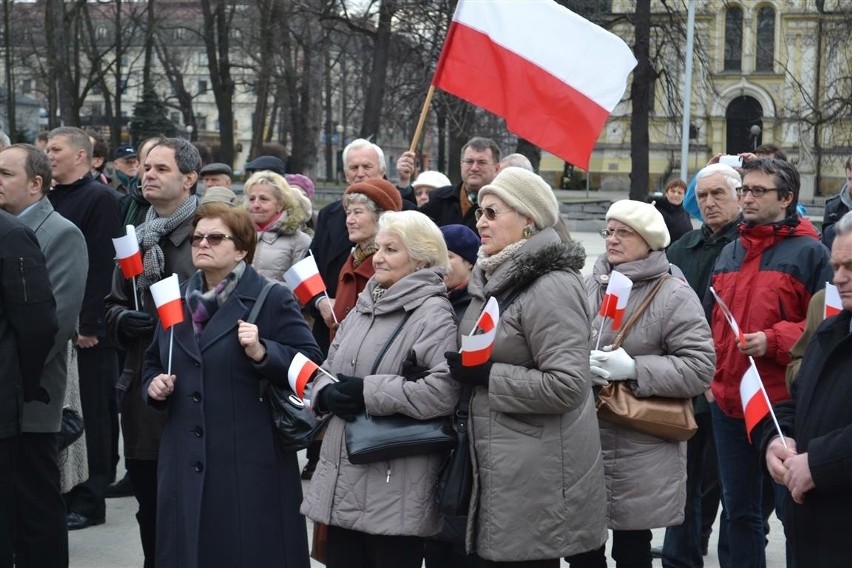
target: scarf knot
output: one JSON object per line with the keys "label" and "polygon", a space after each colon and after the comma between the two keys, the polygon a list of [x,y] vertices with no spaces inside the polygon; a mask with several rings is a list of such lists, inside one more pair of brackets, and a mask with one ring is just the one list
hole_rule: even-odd
{"label": "scarf knot", "polygon": [[162,238],[169,234],[194,214],[198,204],[197,197],[190,194],[169,217],[160,217],[153,206],[148,209],[144,222],[137,229],[137,236],[143,256],[143,274],[139,276],[137,284],[141,292],[145,290],[163,278],[165,270],[165,258],[161,247],[159,243]]}

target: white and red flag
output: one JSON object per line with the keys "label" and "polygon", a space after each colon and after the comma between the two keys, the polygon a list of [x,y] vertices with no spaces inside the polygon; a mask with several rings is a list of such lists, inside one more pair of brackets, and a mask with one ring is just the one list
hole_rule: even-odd
{"label": "white and red flag", "polygon": [[134,225],[126,225],[126,235],[122,237],[112,239],[120,268],[125,279],[130,279],[143,273],[143,262]]}
{"label": "white and red flag", "polygon": [[305,389],[306,386],[315,373],[320,367],[300,352],[297,352],[293,358],[288,369],[288,378],[289,384],[292,390],[299,399],[304,399]]}
{"label": "white and red flag", "polygon": [[710,289],[717,303],[733,332],[737,342],[743,349],[746,345],[746,341],[743,333],[732,313],[730,309],[720,297],[711,285]]}
{"label": "white and red flag", "polygon": [[325,292],[326,288],[318,269],[314,256],[310,255],[295,264],[284,274],[284,278],[287,285],[302,304],[307,304],[315,295]]}
{"label": "white and red flag", "polygon": [[505,118],[509,130],[572,164],[588,169],[591,153],[608,117],[624,94],[627,78],[637,62],[631,50],[622,39],[550,0],[503,1],[459,0],[433,79],[432,85]]}
{"label": "white and red flag", "polygon": [[824,318],[828,318],[838,314],[842,311],[843,308],[838,288],[834,285],[830,283],[826,283],[825,294]]}
{"label": "white and red flag", "polygon": [[497,299],[492,296],[488,301],[474,327],[473,334],[462,336],[461,359],[463,366],[474,366],[486,363],[489,359],[492,353],[499,317],[499,307]]}
{"label": "white and red flag", "polygon": [[751,442],[751,432],[757,424],[771,412],[771,405],[754,362],[750,360],[750,364],[741,381],[740,386],[740,392],[748,440]]}
{"label": "white and red flag", "polygon": [[621,324],[632,288],[633,282],[625,275],[613,269],[611,273],[605,294],[599,310],[599,315],[603,317],[608,317],[612,319],[612,330],[618,330]]}
{"label": "white and red flag", "polygon": [[157,308],[159,318],[162,325],[166,330],[175,325],[184,321],[183,309],[178,277],[176,273],[151,285],[150,290]]}

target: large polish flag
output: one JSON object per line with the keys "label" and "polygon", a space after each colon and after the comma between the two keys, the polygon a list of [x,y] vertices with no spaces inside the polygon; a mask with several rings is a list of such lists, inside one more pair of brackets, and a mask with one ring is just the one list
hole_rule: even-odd
{"label": "large polish flag", "polygon": [[838,288],[834,285],[826,282],[825,295],[824,318],[828,318],[840,313],[843,309],[841,299]]}
{"label": "large polish flag", "polygon": [[584,169],[588,169],[591,153],[608,117],[620,100],[625,90],[627,78],[637,62],[630,49],[622,39],[550,0],[505,0],[499,1],[459,0],[433,79],[432,85],[505,118],[509,130],[561,158]]}
{"label": "large polish flag", "polygon": [[178,274],[172,274],[171,276],[161,280],[155,284],[151,285],[150,290],[157,308],[159,318],[162,325],[166,330],[175,325],[184,321],[184,318],[178,278]]}
{"label": "large polish flag", "polygon": [[611,271],[609,282],[598,314],[603,317],[608,317],[612,319],[612,329],[617,330],[620,328],[630,294],[632,289],[633,283],[628,277],[616,270]]}
{"label": "large polish flag", "polygon": [[748,440],[751,442],[751,433],[755,426],[765,417],[770,413],[770,403],[755,365],[751,363],[748,368],[743,377],[740,384],[740,392]]}
{"label": "large polish flag", "polygon": [[304,399],[305,387],[319,367],[319,366],[300,352],[297,352],[293,358],[288,369],[288,379],[290,387],[299,399]]}
{"label": "large polish flag", "polygon": [[287,285],[302,304],[308,303],[310,299],[326,290],[326,287],[319,272],[314,257],[310,255],[295,264],[284,274],[284,278]]}
{"label": "large polish flag", "polygon": [[130,279],[143,273],[143,262],[134,225],[126,225],[126,235],[122,237],[112,239],[120,268],[125,279]]}
{"label": "large polish flag", "polygon": [[477,334],[462,336],[461,359],[463,366],[474,366],[486,363],[489,359],[493,351],[493,346],[496,335],[496,329],[499,322],[499,305],[497,299],[492,296],[488,301],[483,311],[475,324],[474,333],[477,331],[482,332]]}
{"label": "large polish flag", "polygon": [[742,347],[746,346],[744,335],[730,309],[717,293],[711,285],[710,289],[717,303],[733,332],[738,344]]}

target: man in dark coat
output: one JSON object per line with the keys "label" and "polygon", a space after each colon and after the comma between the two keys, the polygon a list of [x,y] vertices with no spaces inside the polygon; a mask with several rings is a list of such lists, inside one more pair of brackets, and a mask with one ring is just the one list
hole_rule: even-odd
{"label": "man in dark coat", "polygon": [[15,510],[14,474],[21,416],[20,407],[22,403],[36,400],[49,404],[50,398],[40,383],[43,367],[50,351],[58,328],[55,303],[44,258],[35,235],[8,213],[0,210],[0,566],[13,566]]}
{"label": "man in dark coat", "polygon": [[852,209],[852,192],[850,192],[850,185],[852,185],[852,157],[849,157],[845,163],[846,181],[838,194],[831,197],[825,202],[824,217],[822,227],[821,242],[831,249],[835,233],[835,223],[841,219],[844,215]]}
{"label": "man in dark coat", "polygon": [[74,530],[105,522],[105,491],[115,473],[118,456],[118,417],[115,390],[118,368],[116,349],[106,335],[104,299],[110,288],[115,254],[111,239],[122,233],[119,217],[119,203],[116,193],[107,186],[95,180],[90,171],[92,145],[88,135],[77,127],[61,127],[50,131],[47,152],[55,185],[48,197],[56,211],[77,226],[85,237],[89,263],[77,339],[80,393],[88,455],[89,479],[72,490],[69,501],[68,530]]}
{"label": "man in dark coat", "polygon": [[56,307],[58,330],[42,372],[41,385],[49,394],[51,403],[30,402],[23,406],[17,460],[15,509],[17,522],[15,544],[16,564],[20,566],[68,566],[68,547],[65,506],[61,493],[58,459],[57,434],[60,430],[67,377],[67,344],[75,334],[84,291],[88,262],[84,237],[75,225],[55,212],[46,195],[51,183],[50,165],[45,153],[37,147],[27,144],[15,144],[0,152],[0,208],[12,214],[35,233],[44,256]]}
{"label": "man in dark coat", "polygon": [[798,376],[792,387],[792,399],[773,406],[787,445],[786,449],[768,416],[759,426],[761,445],[767,468],[774,479],[788,488],[788,541],[791,545],[795,566],[828,568],[852,566],[852,542],[849,538],[849,512],[852,508],[852,476],[850,472],[850,457],[852,453],[852,408],[849,403],[852,392],[852,238],[852,213],[847,213],[836,225],[831,260],[835,272],[833,280],[839,291],[843,309],[841,313],[824,321],[817,330],[806,350]]}
{"label": "man in dark coat", "polygon": [[185,139],[167,138],[159,141],[146,155],[143,191],[151,206],[147,213],[145,222],[137,228],[144,271],[138,280],[139,310],[134,303],[132,282],[123,278],[120,268],[114,269],[111,292],[106,300],[108,330],[116,344],[127,351],[125,365],[117,385],[120,396],[121,420],[126,467],[139,507],[137,514],[146,568],[153,567],[155,555],[157,481],[157,463],[160,439],[166,416],[147,407],[140,396],[145,349],[151,344],[158,320],[156,307],[150,292],[150,285],[176,272],[183,282],[196,271],[192,263],[190,240],[193,216],[197,207],[197,197],[191,192],[197,182],[202,160],[196,148]]}

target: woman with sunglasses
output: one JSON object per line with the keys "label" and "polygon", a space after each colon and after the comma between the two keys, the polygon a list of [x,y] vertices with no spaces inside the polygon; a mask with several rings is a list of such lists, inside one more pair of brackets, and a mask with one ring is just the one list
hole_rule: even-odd
{"label": "woman with sunglasses", "polygon": [[[268,403],[258,395],[262,379],[286,386],[288,366],[297,351],[318,362],[322,356],[291,292],[285,286],[275,286],[268,295],[254,323],[245,323],[267,280],[250,266],[256,246],[255,226],[246,210],[220,203],[208,203],[197,208],[191,237],[193,265],[199,270],[182,285],[184,321],[173,326],[174,340],[160,327],[146,355],[144,397],[150,406],[168,413],[159,452],[156,557],[157,566],[279,566],[307,568],[309,563],[305,521],[298,510],[302,495],[296,454],[279,450]],[[167,374],[170,359],[172,372]]]}
{"label": "woman with sunglasses", "polygon": [[[698,297],[685,281],[670,276],[670,266],[664,250],[671,240],[662,215],[652,204],[622,199],[614,203],[606,213],[606,228],[602,231],[607,251],[597,259],[593,271],[585,280],[592,313],[598,312],[614,269],[634,282],[624,314],[625,323],[649,295],[654,291],[651,301],[624,337],[620,348],[611,349],[619,330],[613,329],[612,320],[596,316],[592,326],[590,365],[593,380],[597,386],[613,381],[626,381],[636,398],[663,396],[673,398],[691,398],[706,392],[715,369],[715,354],[709,327]],[[650,568],[652,564],[651,549],[651,528],[677,525],[683,522],[686,493],[686,442],[667,440],[601,420],[599,424],[607,487],[607,524],[613,532],[612,555],[618,568]],[[596,550],[567,558],[572,568],[598,568],[606,566],[605,550],[603,546]]]}
{"label": "woman with sunglasses", "polygon": [[597,421],[591,391],[588,362],[591,315],[579,271],[585,262],[585,251],[578,243],[563,243],[553,227],[558,218],[558,204],[550,186],[535,173],[516,167],[507,167],[479,191],[476,217],[482,245],[468,287],[472,300],[459,327],[460,335],[470,334],[488,299],[495,296],[502,307],[491,357],[484,365],[462,366],[458,352],[445,353],[452,377],[471,392],[469,429],[475,482],[467,522],[467,549],[481,557],[480,565],[534,568],[558,568],[561,557],[594,549],[605,543],[605,491]]}
{"label": "woman with sunglasses", "polygon": [[302,230],[309,217],[300,203],[293,190],[283,176],[271,171],[260,171],[253,174],[245,183],[245,204],[257,231],[257,245],[252,266],[260,274],[274,281],[283,282],[283,275],[292,266],[306,255],[312,239]]}

